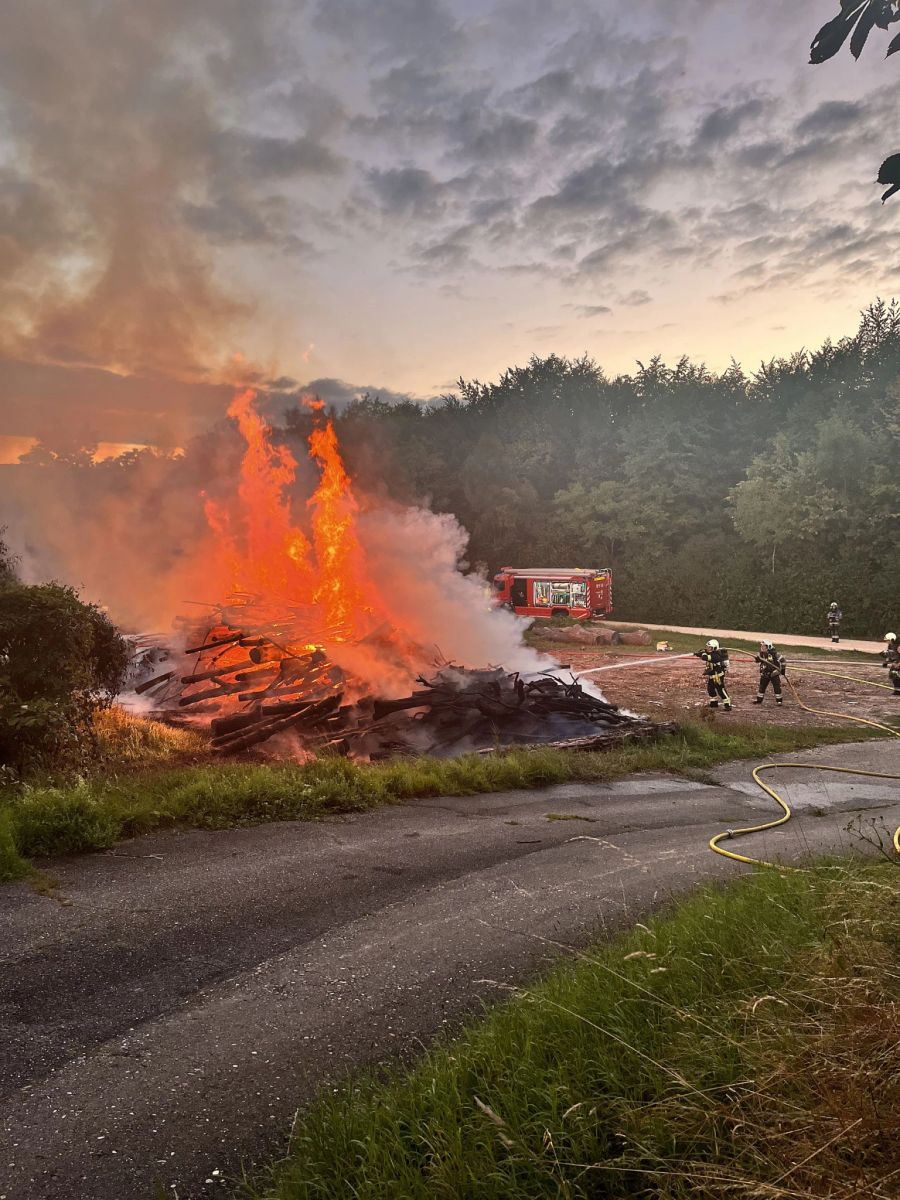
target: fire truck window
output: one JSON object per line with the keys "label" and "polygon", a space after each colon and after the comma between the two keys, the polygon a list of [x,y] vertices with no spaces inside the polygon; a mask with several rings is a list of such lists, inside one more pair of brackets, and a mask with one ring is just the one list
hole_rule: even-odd
{"label": "fire truck window", "polygon": [[587,607],[587,583],[583,581],[580,581],[571,583],[571,602],[572,606]]}
{"label": "fire truck window", "polygon": [[494,582],[494,587],[497,592],[503,592],[505,589],[505,581],[502,579],[496,579]]}
{"label": "fire truck window", "polygon": [[551,586],[549,582],[536,581],[533,586],[534,606],[549,606],[551,602]]}
{"label": "fire truck window", "polygon": [[563,605],[568,606],[570,603],[570,585],[567,583],[558,583],[554,582],[551,586],[551,603],[554,605]]}
{"label": "fire truck window", "polygon": [[523,607],[527,607],[527,581],[523,578],[517,578],[513,580],[511,591],[511,598],[513,606]]}

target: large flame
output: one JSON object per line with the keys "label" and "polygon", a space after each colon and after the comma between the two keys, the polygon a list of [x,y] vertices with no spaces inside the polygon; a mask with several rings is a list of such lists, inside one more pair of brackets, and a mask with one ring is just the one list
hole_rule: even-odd
{"label": "large flame", "polygon": [[287,446],[272,444],[270,429],[255,409],[256,394],[249,388],[235,396],[227,414],[235,420],[246,443],[238,486],[239,510],[233,514],[226,505],[206,499],[205,510],[208,523],[216,537],[220,555],[224,561],[232,589],[236,592],[266,595],[270,599],[309,601],[313,583],[309,541],[293,523],[286,491],[295,479],[297,463]]}
{"label": "large flame", "polygon": [[357,501],[339,450],[336,433],[330,420],[315,428],[309,438],[309,453],[321,470],[321,478],[307,505],[310,509],[312,542],[297,524],[291,510],[290,490],[296,479],[297,461],[286,446],[273,442],[271,429],[256,410],[256,393],[250,388],[236,395],[228,411],[237,424],[246,445],[241,464],[237,495],[230,505],[205,497],[206,520],[214,536],[220,563],[234,593],[267,604],[307,610],[307,636],[337,640],[362,637],[372,626],[373,590],[367,583],[365,556],[356,534]]}
{"label": "large flame", "polygon": [[320,465],[322,472],[320,483],[309,502],[312,513],[313,536],[319,576],[313,599],[324,607],[326,622],[342,636],[359,636],[365,631],[361,626],[372,611],[372,600],[366,597],[365,557],[357,537],[355,527],[358,506],[340,454],[333,424],[330,419],[324,427],[314,429],[309,438],[310,453]]}

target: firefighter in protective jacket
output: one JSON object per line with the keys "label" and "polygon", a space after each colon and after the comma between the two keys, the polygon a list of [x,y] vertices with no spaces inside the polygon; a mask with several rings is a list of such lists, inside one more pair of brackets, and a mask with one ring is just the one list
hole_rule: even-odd
{"label": "firefighter in protective jacket", "polygon": [[842,618],[842,611],[836,602],[832,602],[829,607],[826,617],[828,628],[828,633],[834,643],[839,642],[839,629]]}
{"label": "firefighter in protective jacket", "polygon": [[893,687],[894,696],[900,696],[900,646],[896,633],[890,632],[885,635],[886,649],[880,653],[889,674],[889,679]]}
{"label": "firefighter in protective jacket", "polygon": [[755,658],[759,668],[759,689],[753,703],[759,704],[763,703],[766,690],[771,684],[777,706],[781,705],[783,701],[781,678],[786,672],[786,658],[778,652],[771,642],[765,640],[760,643],[759,651]]}
{"label": "firefighter in protective jacket", "polygon": [[717,708],[721,699],[725,711],[731,711],[732,703],[725,686],[725,677],[728,667],[728,650],[720,647],[717,639],[710,639],[704,648],[693,653],[704,662],[704,676],[706,682],[710,708]]}

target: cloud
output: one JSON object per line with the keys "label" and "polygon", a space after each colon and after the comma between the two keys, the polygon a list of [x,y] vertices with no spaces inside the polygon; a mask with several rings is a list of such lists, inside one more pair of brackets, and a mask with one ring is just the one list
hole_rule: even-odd
{"label": "cloud", "polygon": [[575,311],[579,317],[588,318],[592,318],[601,315],[611,314],[613,310],[609,307],[604,305],[575,305]]}
{"label": "cloud", "polygon": [[465,36],[449,5],[437,0],[384,0],[376,5],[367,0],[322,0],[315,10],[314,23],[317,29],[332,36],[340,45],[360,47],[376,61],[388,61],[398,58],[418,58],[424,62],[444,61],[465,44]]}
{"label": "cloud", "polygon": [[420,216],[435,215],[439,209],[443,187],[429,171],[413,166],[404,166],[385,169],[373,168],[368,174],[368,183],[382,210],[394,216],[416,215]]}
{"label": "cloud", "polygon": [[398,404],[417,401],[421,398],[382,387],[354,385],[338,378],[318,378],[296,388],[293,393],[289,392],[282,398],[287,399],[299,398],[306,395],[313,395],[324,401],[327,405],[340,411],[356,400],[368,395],[387,404]]}
{"label": "cloud", "polygon": [[821,104],[799,121],[796,127],[797,135],[803,137],[841,133],[857,124],[865,114],[865,105],[860,102],[836,101],[828,101]]}
{"label": "cloud", "polygon": [[266,185],[286,183],[305,173],[336,172],[339,160],[332,150],[301,132],[287,136],[237,126],[235,109],[224,102],[236,90],[249,94],[277,63],[273,27],[281,11],[279,0],[245,6],[235,0],[182,6],[159,0],[130,5],[73,1],[61,8],[49,0],[8,0],[0,49],[2,155],[22,165],[23,177],[0,179],[0,204],[6,224],[0,294],[5,316],[0,348],[11,355],[130,371],[203,376],[217,360],[226,330],[248,311],[248,300],[224,289],[216,276],[209,242],[274,240],[281,215]]}
{"label": "cloud", "polygon": [[761,114],[765,106],[761,99],[751,99],[735,105],[720,105],[711,110],[703,119],[697,132],[696,139],[698,143],[706,145],[719,145],[733,138],[747,123]]}

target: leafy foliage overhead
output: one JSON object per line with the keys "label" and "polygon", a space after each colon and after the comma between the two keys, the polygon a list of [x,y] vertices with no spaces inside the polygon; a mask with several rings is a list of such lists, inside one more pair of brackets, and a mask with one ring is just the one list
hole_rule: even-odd
{"label": "leafy foliage overhead", "polygon": [[[810,63],[818,65],[834,57],[850,38],[850,51],[855,59],[859,58],[873,29],[889,30],[891,26],[900,20],[900,0],[840,0],[840,12],[819,30],[811,44]],[[891,185],[882,197],[882,203],[900,189],[900,154],[894,154],[885,159],[878,171],[877,183]],[[886,58],[900,51],[900,34],[896,34],[887,45]]]}

